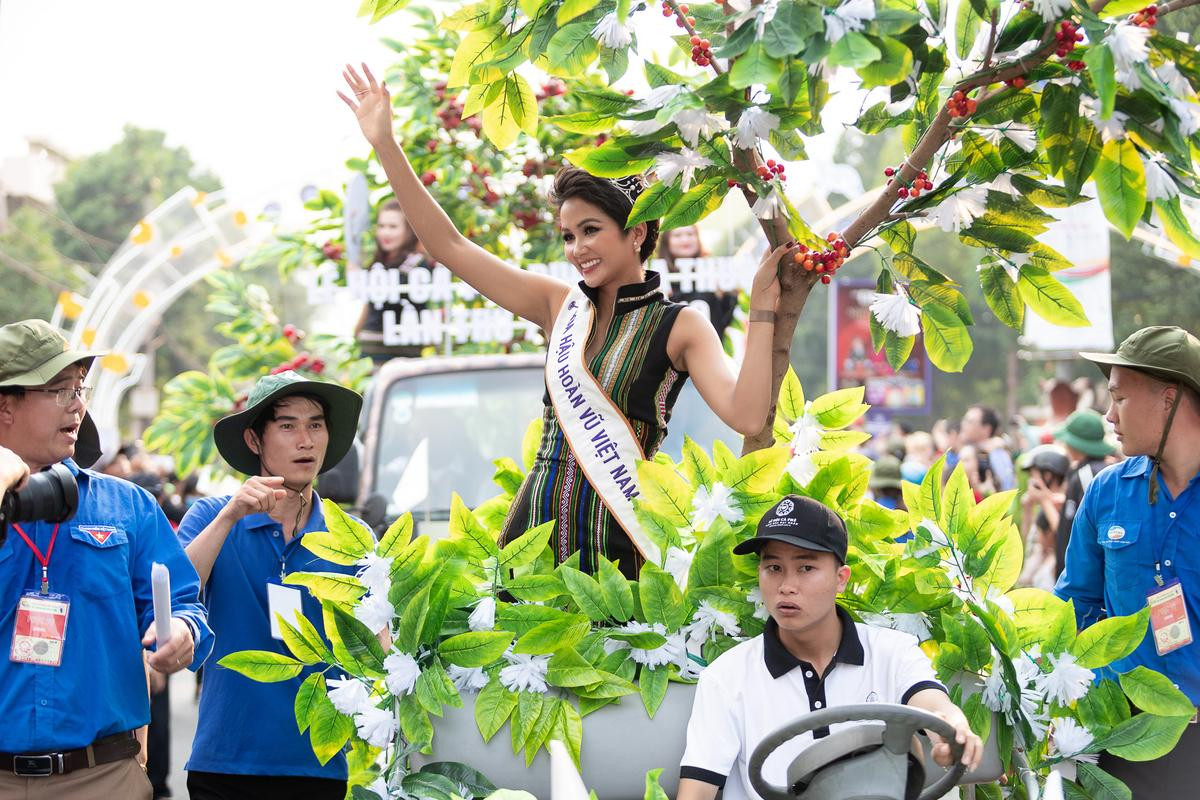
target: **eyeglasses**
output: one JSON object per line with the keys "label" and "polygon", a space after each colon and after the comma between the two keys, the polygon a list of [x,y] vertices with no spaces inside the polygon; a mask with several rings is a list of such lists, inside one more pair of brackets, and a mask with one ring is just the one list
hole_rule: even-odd
{"label": "eyeglasses", "polygon": [[54,389],[32,388],[26,388],[25,391],[30,392],[35,392],[54,395],[57,405],[62,408],[66,408],[71,406],[76,398],[79,398],[83,404],[87,405],[94,390],[94,387],[81,387]]}

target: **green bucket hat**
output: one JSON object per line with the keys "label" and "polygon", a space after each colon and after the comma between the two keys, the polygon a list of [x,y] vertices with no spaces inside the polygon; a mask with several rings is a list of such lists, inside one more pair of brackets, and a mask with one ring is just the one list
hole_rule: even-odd
{"label": "green bucket hat", "polygon": [[[83,361],[91,362],[94,358],[103,356],[106,352],[74,349],[62,332],[44,320],[29,319],[0,327],[0,386],[35,387],[49,382],[62,370],[72,364]],[[88,468],[100,458],[101,450],[98,429],[85,409],[77,436],[73,459],[81,467]]]}
{"label": "green bucket hat", "polygon": [[261,467],[259,458],[245,442],[244,433],[276,401],[289,395],[304,394],[315,396],[323,400],[328,412],[326,423],[329,433],[329,443],[319,472],[323,473],[338,464],[352,447],[363,401],[362,395],[340,385],[321,381],[307,380],[294,371],[289,370],[260,378],[251,390],[244,410],[221,419],[214,425],[214,440],[219,453],[231,467],[244,474],[257,475]]}
{"label": "green bucket hat", "polygon": [[1095,458],[1102,458],[1114,453],[1116,448],[1105,439],[1106,432],[1102,415],[1089,409],[1074,411],[1064,423],[1052,432],[1054,439],[1088,456]]}
{"label": "green bucket hat", "polygon": [[902,487],[902,478],[901,463],[896,457],[884,455],[875,461],[868,485],[871,490],[891,488],[898,489]]}
{"label": "green bucket hat", "polygon": [[[1113,366],[1120,366],[1146,373],[1164,382],[1185,385],[1200,394],[1200,340],[1181,328],[1174,326],[1151,326],[1136,331],[1124,340],[1114,354],[1080,352],[1082,357],[1096,364],[1107,377]],[[1154,465],[1150,476],[1149,503],[1155,505],[1158,486],[1156,478],[1174,417],[1178,408],[1182,393],[1176,392],[1175,399],[1168,414],[1162,437],[1156,454],[1152,459]]]}

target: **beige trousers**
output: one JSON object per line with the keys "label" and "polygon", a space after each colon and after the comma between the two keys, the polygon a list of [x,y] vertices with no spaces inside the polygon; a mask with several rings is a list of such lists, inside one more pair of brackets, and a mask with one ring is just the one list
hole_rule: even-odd
{"label": "beige trousers", "polygon": [[55,775],[47,777],[20,777],[10,773],[0,773],[0,800],[151,800],[153,791],[145,772],[134,757],[77,771],[62,775]]}

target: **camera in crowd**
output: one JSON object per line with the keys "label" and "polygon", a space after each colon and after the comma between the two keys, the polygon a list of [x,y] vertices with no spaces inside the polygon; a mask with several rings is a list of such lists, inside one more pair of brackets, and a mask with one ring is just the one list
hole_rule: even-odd
{"label": "camera in crowd", "polygon": [[0,545],[6,540],[9,524],[32,521],[64,522],[75,514],[79,503],[78,487],[74,476],[65,465],[58,463],[43,471],[31,474],[25,486],[19,492],[6,492],[0,504]]}

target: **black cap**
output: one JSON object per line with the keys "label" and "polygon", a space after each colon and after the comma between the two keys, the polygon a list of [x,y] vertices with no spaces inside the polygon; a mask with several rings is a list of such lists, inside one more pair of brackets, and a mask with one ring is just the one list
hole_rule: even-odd
{"label": "black cap", "polygon": [[733,549],[735,554],[759,553],[768,542],[777,541],[810,550],[834,553],[841,563],[845,563],[848,549],[848,537],[844,522],[835,512],[823,504],[809,497],[793,494],[785,497],[764,514],[757,526],[756,536],[740,543]]}

